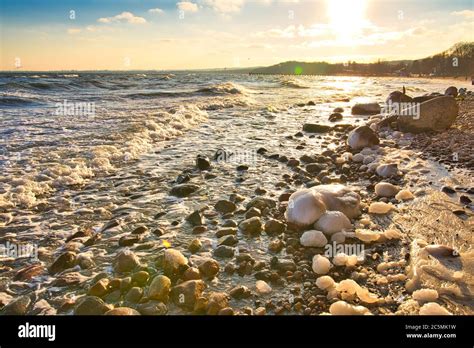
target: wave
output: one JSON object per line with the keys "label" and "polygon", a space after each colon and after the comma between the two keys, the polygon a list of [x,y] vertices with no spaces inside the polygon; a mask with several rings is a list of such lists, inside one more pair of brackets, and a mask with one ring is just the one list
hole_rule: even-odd
{"label": "wave", "polygon": [[284,87],[302,89],[307,89],[311,87],[305,85],[300,82],[293,80],[283,80],[279,83]]}
{"label": "wave", "polygon": [[37,100],[13,96],[1,96],[0,99],[0,106],[6,106],[10,107],[13,106],[27,106],[40,104]]}
{"label": "wave", "polygon": [[247,94],[248,90],[244,87],[235,83],[230,82],[226,82],[224,83],[220,83],[207,86],[202,88],[197,91],[198,93],[209,94],[217,94],[215,95],[230,94],[234,95],[237,94]]}

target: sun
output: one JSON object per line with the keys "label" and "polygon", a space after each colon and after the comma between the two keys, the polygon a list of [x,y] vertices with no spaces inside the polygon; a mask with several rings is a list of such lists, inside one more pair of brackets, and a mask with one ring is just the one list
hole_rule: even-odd
{"label": "sun", "polygon": [[336,35],[338,40],[343,41],[348,41],[358,36],[361,32],[366,22],[365,15],[367,4],[367,0],[327,0],[328,15],[331,28]]}

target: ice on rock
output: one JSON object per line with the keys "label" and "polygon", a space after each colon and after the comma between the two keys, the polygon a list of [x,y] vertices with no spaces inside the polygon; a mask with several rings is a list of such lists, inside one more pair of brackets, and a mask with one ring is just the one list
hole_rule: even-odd
{"label": "ice on rock", "polygon": [[397,201],[402,201],[414,199],[414,195],[408,190],[406,189],[404,189],[400,191],[395,195],[395,199],[399,200]]}
{"label": "ice on rock", "polygon": [[346,279],[336,284],[336,289],[341,295],[349,298],[356,294],[362,302],[369,303],[369,304],[377,302],[379,299],[375,294],[371,293],[365,288],[363,288],[352,279]]}
{"label": "ice on rock", "polygon": [[394,197],[400,190],[398,187],[390,183],[382,182],[381,182],[375,185],[375,193],[380,197]]}
{"label": "ice on rock", "polygon": [[324,236],[323,232],[315,230],[312,230],[304,232],[300,238],[300,242],[302,246],[309,247],[324,247],[328,242],[326,237]]}
{"label": "ice on rock", "polygon": [[344,301],[337,301],[330,306],[329,311],[332,315],[371,315],[370,311],[366,307],[360,306],[355,306],[348,303]]}
{"label": "ice on rock", "polygon": [[383,234],[385,238],[390,240],[393,239],[400,239],[404,236],[398,231],[393,229],[388,229],[390,230],[386,230]]}
{"label": "ice on rock", "polygon": [[349,218],[353,218],[360,215],[360,196],[350,188],[343,185],[334,184],[328,185],[321,185],[313,187],[309,189],[302,189],[292,194],[289,199],[287,210],[285,214],[287,221],[298,226],[307,226],[312,224],[318,220],[327,210],[341,212]]}
{"label": "ice on rock", "polygon": [[420,308],[419,313],[421,315],[452,315],[452,313],[445,309],[445,308],[434,302],[430,302],[425,304]]}
{"label": "ice on rock", "polygon": [[386,203],[382,202],[373,202],[375,203],[371,203],[369,207],[369,213],[378,214],[385,214],[394,209],[394,206],[391,204]]}
{"label": "ice on rock", "polygon": [[318,254],[313,257],[312,266],[313,271],[317,274],[327,274],[329,271],[331,267],[331,263],[328,258]]}
{"label": "ice on rock", "polygon": [[413,292],[412,297],[419,302],[432,302],[438,299],[438,293],[436,290],[432,289],[421,289]]}
{"label": "ice on rock", "polygon": [[353,227],[350,221],[342,212],[336,211],[326,211],[318,220],[314,226],[317,230],[319,230],[328,235],[332,235],[332,234],[340,232],[344,230],[349,230]]}
{"label": "ice on rock", "polygon": [[368,243],[376,241],[380,239],[381,235],[382,234],[378,232],[365,229],[357,229],[355,233],[355,237],[364,242]]}
{"label": "ice on rock", "polygon": [[335,286],[335,282],[332,277],[328,276],[320,276],[322,277],[318,277],[316,281],[316,285],[319,289],[324,290],[325,290],[329,289]]}

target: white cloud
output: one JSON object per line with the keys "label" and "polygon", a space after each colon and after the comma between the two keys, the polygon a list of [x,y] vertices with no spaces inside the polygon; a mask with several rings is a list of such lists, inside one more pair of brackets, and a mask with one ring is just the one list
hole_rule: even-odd
{"label": "white cloud", "polygon": [[107,17],[99,18],[98,21],[100,23],[105,23],[105,24],[117,22],[126,22],[132,24],[142,24],[146,23],[146,22],[145,18],[136,16],[133,13],[129,12],[122,12],[122,13],[112,17]]}
{"label": "white cloud", "polygon": [[232,13],[239,12],[245,2],[245,0],[204,0],[204,4],[210,7],[217,12],[222,13]]}
{"label": "white cloud", "polygon": [[159,8],[155,8],[153,9],[149,9],[148,11],[149,13],[160,14],[164,13],[165,12],[161,9]]}
{"label": "white cloud", "polygon": [[176,4],[178,9],[187,12],[196,12],[198,11],[198,7],[197,4],[191,2],[185,1],[181,1],[183,2],[179,2]]}
{"label": "white cloud", "polygon": [[474,10],[463,10],[461,11],[455,11],[450,13],[453,15],[460,16],[464,17],[468,19],[474,19]]}

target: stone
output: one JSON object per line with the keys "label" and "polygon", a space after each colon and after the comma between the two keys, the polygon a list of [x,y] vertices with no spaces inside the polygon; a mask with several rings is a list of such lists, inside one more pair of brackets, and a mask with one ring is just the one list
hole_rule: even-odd
{"label": "stone", "polygon": [[237,229],[232,227],[227,227],[229,228],[223,228],[219,230],[215,233],[215,236],[218,238],[220,238],[224,236],[231,235],[236,235],[237,233]]}
{"label": "stone", "polygon": [[421,307],[419,311],[419,315],[452,315],[452,313],[447,310],[446,309],[435,302],[430,302],[425,304]]}
{"label": "stone", "polygon": [[116,258],[115,263],[115,269],[119,272],[129,272],[131,271],[140,265],[139,258],[131,251],[127,249],[119,253]]}
{"label": "stone", "polygon": [[63,271],[69,268],[71,268],[75,266],[76,260],[76,256],[75,252],[67,251],[56,258],[55,260],[49,268],[49,272],[52,274],[55,274]]}
{"label": "stone", "polygon": [[268,246],[268,250],[271,252],[276,253],[280,252],[282,250],[284,246],[284,242],[280,239],[277,238],[269,242]]}
{"label": "stone", "polygon": [[105,278],[103,278],[99,280],[93,285],[92,285],[88,292],[88,295],[93,296],[102,297],[108,293],[109,289],[108,287],[109,283],[109,279]]}
{"label": "stone", "polygon": [[328,273],[331,267],[331,262],[325,257],[321,255],[318,254],[313,257],[312,264],[312,268],[315,273],[323,275]]}
{"label": "stone", "polygon": [[305,123],[303,126],[303,131],[310,133],[324,133],[328,132],[332,130],[332,127],[330,126],[317,124],[311,123]]}
{"label": "stone", "polygon": [[332,184],[328,185],[321,185],[313,187],[309,189],[304,189],[297,191],[291,195],[285,215],[288,222],[299,226],[309,226],[315,222],[328,210],[340,211],[350,218],[354,218],[360,215],[360,196],[349,188],[338,184]]}
{"label": "stone", "polygon": [[31,303],[31,300],[29,296],[21,296],[17,298],[8,303],[3,309],[2,314],[5,315],[23,315],[27,314],[28,309]]}
{"label": "stone", "polygon": [[321,231],[313,230],[309,230],[311,231],[305,231],[300,238],[300,242],[302,246],[309,247],[323,247],[328,243],[327,239]]}
{"label": "stone", "polygon": [[357,103],[352,107],[351,112],[354,115],[373,115],[380,114],[381,110],[380,104],[376,103]]}
{"label": "stone", "polygon": [[227,294],[222,292],[212,292],[209,296],[208,302],[206,310],[206,314],[211,315],[216,315],[220,312],[219,311],[227,307],[228,307],[229,298]]}
{"label": "stone", "polygon": [[211,163],[208,157],[200,155],[199,154],[196,158],[196,167],[200,170],[207,170],[211,167]]}
{"label": "stone", "polygon": [[168,309],[166,305],[162,302],[156,301],[149,301],[149,302],[138,304],[137,309],[141,315],[164,315],[167,313]]}
{"label": "stone", "polygon": [[258,295],[263,296],[261,295],[266,295],[272,292],[272,289],[265,281],[261,280],[257,280],[256,283],[256,291]]}
{"label": "stone", "polygon": [[337,211],[326,211],[318,220],[314,225],[314,229],[321,231],[325,234],[330,235],[340,232],[344,230],[347,231],[351,229],[352,225],[350,221],[344,213]]}
{"label": "stone", "polygon": [[234,315],[234,310],[230,307],[224,307],[226,308],[222,308],[218,313],[218,315]]}
{"label": "stone", "polygon": [[143,289],[139,287],[132,287],[127,293],[125,297],[125,300],[131,303],[138,303],[143,296]]}
{"label": "stone", "polygon": [[271,209],[276,207],[276,202],[273,200],[269,198],[261,197],[256,197],[251,200],[251,201],[247,203],[246,208],[248,210],[254,207],[260,210],[260,211],[264,211],[266,208]]}
{"label": "stone", "polygon": [[343,115],[341,113],[335,112],[336,113],[332,113],[329,117],[328,120],[331,122],[335,122],[343,119]]}
{"label": "stone", "polygon": [[187,221],[193,226],[200,226],[204,224],[204,221],[200,211],[196,210],[186,217],[186,221]]}
{"label": "stone", "polygon": [[149,299],[158,300],[164,302],[168,302],[171,285],[171,281],[168,277],[161,275],[157,275],[152,281],[148,289],[147,295]]}
{"label": "stone", "polygon": [[258,208],[254,207],[252,207],[246,212],[245,217],[247,219],[254,217],[259,217],[261,216],[261,212]]}
{"label": "stone", "polygon": [[127,315],[140,315],[140,313],[136,310],[132,308],[124,307],[117,307],[106,312],[105,315],[118,315],[122,316]]}
{"label": "stone", "polygon": [[242,221],[239,225],[239,229],[244,233],[253,235],[260,234],[262,230],[262,225],[261,221],[259,217],[252,217],[252,218]]}
{"label": "stone", "polygon": [[266,233],[270,235],[277,235],[283,233],[286,229],[286,224],[282,222],[275,219],[269,219],[265,224],[264,228]]}
{"label": "stone", "polygon": [[149,279],[149,273],[145,271],[138,271],[132,275],[132,283],[137,284],[140,286],[145,286],[147,283]]}
{"label": "stone", "polygon": [[148,230],[149,229],[145,226],[139,226],[137,227],[133,230],[132,230],[131,234],[143,234],[147,232]]}
{"label": "stone", "polygon": [[421,289],[414,291],[412,294],[412,298],[417,301],[420,302],[432,302],[437,300],[439,296],[438,292],[436,290],[432,289]]}
{"label": "stone", "polygon": [[189,251],[194,254],[195,253],[196,253],[202,248],[202,244],[200,240],[198,239],[193,239],[189,245],[188,248]]}
{"label": "stone", "polygon": [[394,206],[390,204],[382,202],[375,202],[370,204],[368,212],[370,213],[377,214],[385,214],[389,212],[393,209],[394,209]]}
{"label": "stone", "polygon": [[398,175],[398,166],[396,163],[393,163],[389,164],[382,164],[378,166],[377,165],[376,171],[377,175],[381,176],[382,177],[392,177]]}
{"label": "stone", "polygon": [[183,280],[196,280],[201,279],[201,275],[198,269],[194,267],[189,267],[183,274]]}
{"label": "stone", "polygon": [[221,245],[216,248],[213,253],[215,257],[224,258],[230,258],[234,256],[234,248],[233,248],[229,246]]}
{"label": "stone", "polygon": [[458,91],[456,87],[455,86],[451,86],[446,89],[444,95],[445,93],[445,96],[457,97],[458,93]]}
{"label": "stone", "polygon": [[456,119],[459,111],[455,98],[448,96],[441,96],[424,102],[401,111],[397,121],[398,129],[403,132],[420,133],[431,131],[441,131],[450,127]]}
{"label": "stone", "polygon": [[390,183],[382,182],[375,184],[375,192],[377,196],[382,197],[394,197],[400,190],[400,188]]}
{"label": "stone", "polygon": [[87,296],[81,299],[80,299],[74,311],[74,315],[102,315],[111,309],[111,307],[106,305],[104,301],[98,297],[94,296]]}
{"label": "stone", "polygon": [[237,285],[229,291],[229,293],[232,298],[239,299],[243,299],[248,298],[252,296],[252,293],[250,289],[245,286],[241,285]]}
{"label": "stone", "polygon": [[182,267],[188,264],[187,258],[179,251],[175,249],[165,249],[164,254],[163,263],[162,263],[164,274],[168,276],[173,277],[181,273]]}
{"label": "stone", "polygon": [[365,315],[370,314],[370,312],[366,307],[362,306],[358,306],[352,305],[344,301],[337,301],[330,306],[329,310],[330,314],[335,315]]}
{"label": "stone", "polygon": [[402,103],[411,102],[412,100],[412,98],[408,96],[403,92],[397,91],[395,91],[390,93],[386,100],[386,104]]}
{"label": "stone", "polygon": [[201,263],[200,263],[198,267],[200,274],[209,279],[213,279],[218,273],[220,269],[219,263],[215,260],[211,258],[207,259],[206,259]]}
{"label": "stone", "polygon": [[46,268],[39,264],[34,264],[32,265],[28,265],[18,270],[13,278],[16,281],[25,281],[42,274]]}
{"label": "stone", "polygon": [[220,200],[215,204],[214,208],[219,212],[223,214],[226,214],[231,213],[235,211],[237,207],[236,207],[235,203],[232,202],[227,200]]}
{"label": "stone", "polygon": [[220,238],[219,239],[217,243],[218,246],[223,245],[232,246],[236,246],[234,245],[238,244],[238,239],[234,236],[236,235],[227,235]]}
{"label": "stone", "polygon": [[138,235],[128,235],[120,237],[118,244],[122,247],[132,246],[133,245],[141,240],[141,237]]}
{"label": "stone", "polygon": [[377,135],[370,127],[366,126],[359,126],[351,131],[348,135],[347,144],[354,150],[358,150],[362,149],[366,147],[371,147],[379,144],[380,143],[379,139]]}
{"label": "stone", "polygon": [[320,276],[322,277],[318,277],[316,281],[316,285],[319,289],[324,290],[330,289],[331,288],[335,286],[335,282],[333,278],[329,276]]}
{"label": "stone", "polygon": [[201,280],[189,280],[174,286],[171,290],[171,298],[177,306],[184,307],[193,310],[197,299],[200,297],[205,288],[205,283]]}
{"label": "stone", "polygon": [[192,184],[181,184],[173,186],[170,192],[170,195],[182,198],[186,197],[197,191],[200,187],[198,185]]}

